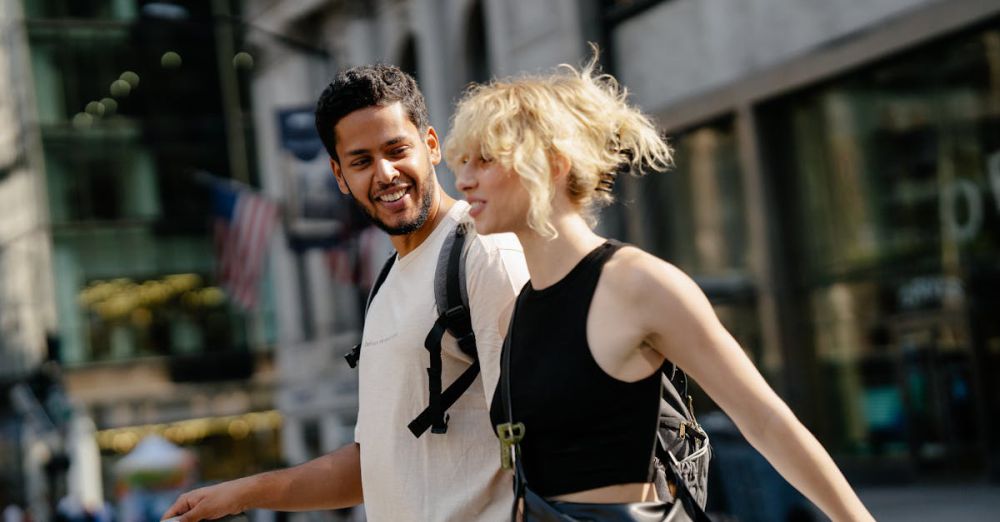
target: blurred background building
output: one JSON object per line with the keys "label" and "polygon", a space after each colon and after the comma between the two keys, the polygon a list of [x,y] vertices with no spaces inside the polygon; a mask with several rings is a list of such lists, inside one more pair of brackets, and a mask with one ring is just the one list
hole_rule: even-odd
{"label": "blurred background building", "polygon": [[[0,379],[7,390],[45,374],[96,427],[109,499],[115,461],[150,432],[197,451],[204,480],[222,479],[310,458],[352,439],[356,382],[339,357],[356,340],[360,304],[372,270],[389,250],[383,238],[361,228],[329,177],[326,157],[310,130],[313,102],[337,68],[375,61],[394,62],[417,77],[426,95],[433,125],[445,132],[453,104],[468,83],[583,61],[589,40],[601,44],[603,63],[672,137],[678,155],[675,171],[620,182],[617,203],[602,215],[603,231],[648,249],[691,273],[710,296],[720,316],[779,392],[859,486],[965,488],[1000,480],[1000,273],[1000,3],[987,0],[547,0],[163,0],[0,0],[0,73],[13,81],[0,81]],[[254,188],[283,207],[256,304],[247,308],[226,297],[214,267],[211,188],[220,177]],[[27,452],[40,436],[13,402],[0,404],[0,460],[11,501],[25,502],[43,482],[47,451]],[[965,505],[943,503],[959,520]],[[442,167],[439,178],[452,191],[450,174]]]}
{"label": "blurred background building", "polygon": [[[0,142],[0,258],[3,264],[0,303],[2,377],[21,393],[4,393],[4,418],[43,419],[36,423],[5,420],[2,444],[4,490],[46,520],[61,497],[79,494],[79,483],[103,483],[112,498],[117,480],[110,465],[148,433],[164,433],[175,442],[198,448],[204,481],[275,467],[281,462],[280,417],[274,410],[274,348],[277,338],[270,281],[266,277],[257,307],[243,308],[228,302],[215,277],[209,186],[212,175],[250,185],[258,182],[245,69],[232,66],[233,48],[240,44],[231,24],[215,22],[239,16],[228,2],[190,2],[184,5],[129,1],[3,1],[0,112],[4,116]],[[100,432],[89,434],[108,458],[87,477],[77,473],[85,460],[78,457],[72,427],[75,418],[91,419]],[[49,399],[68,395],[62,412]]]}

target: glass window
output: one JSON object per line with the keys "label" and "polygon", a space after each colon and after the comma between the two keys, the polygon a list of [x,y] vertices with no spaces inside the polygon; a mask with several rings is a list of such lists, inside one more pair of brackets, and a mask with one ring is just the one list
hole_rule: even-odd
{"label": "glass window", "polygon": [[25,13],[30,18],[38,18],[61,19],[65,18],[84,19],[100,19],[127,18],[134,17],[136,12],[136,6],[139,2],[132,0],[25,0]]}
{"label": "glass window", "polygon": [[405,39],[399,59],[399,67],[405,72],[409,74],[420,84],[420,80],[418,62],[417,45],[417,41],[414,35],[410,34]]}
{"label": "glass window", "polygon": [[[979,469],[986,419],[976,411],[997,411],[996,387],[986,375],[995,375],[1000,362],[1000,332],[994,313],[1000,303],[1000,130],[995,116],[1000,105],[1000,30],[994,25],[941,41],[760,108],[771,181],[777,192],[796,310],[801,310],[801,333],[814,350],[827,419],[824,437],[844,452],[886,459],[897,457],[910,465]],[[993,403],[977,404],[977,396]]]}
{"label": "glass window", "polygon": [[10,411],[6,397],[0,404],[0,490],[6,498],[0,497],[5,503],[24,497],[22,458],[25,451],[21,443],[21,433],[22,427],[17,416]]}
{"label": "glass window", "polygon": [[470,9],[467,21],[465,55],[466,78],[468,82],[485,83],[490,79],[491,67],[487,39],[487,29],[483,7],[481,1],[475,1]]}
{"label": "glass window", "polygon": [[204,284],[207,278],[199,274],[168,274],[170,275],[138,281],[128,278],[90,281],[78,295],[78,302],[87,318],[86,329],[93,359],[118,359],[139,356],[198,353],[204,351],[223,351],[243,348],[242,329],[232,323],[225,308],[226,297],[221,289]]}
{"label": "glass window", "polygon": [[[196,1],[154,2],[111,0],[88,2],[40,2],[29,9],[27,22],[39,110],[53,240],[58,318],[65,362],[72,364],[155,355],[185,355],[201,352],[259,349],[275,339],[270,303],[262,303],[262,313],[247,314],[215,298],[220,295],[212,276],[215,265],[208,189],[199,172],[254,183],[254,162],[238,155],[253,150],[247,71],[234,71],[232,59],[220,59],[221,38],[232,38],[231,48],[242,49],[243,30],[233,30],[225,19],[212,16],[213,3]],[[185,274],[198,278],[197,286],[174,292],[171,281]],[[249,165],[249,172],[237,172],[241,163]],[[226,74],[232,74],[231,83],[220,80]]]}
{"label": "glass window", "polygon": [[671,137],[675,158],[675,168],[669,172],[652,174],[638,181],[643,202],[645,236],[651,251],[677,265],[690,274],[702,276],[720,276],[743,272],[747,266],[747,236],[744,199],[733,120],[727,119],[683,131]]}

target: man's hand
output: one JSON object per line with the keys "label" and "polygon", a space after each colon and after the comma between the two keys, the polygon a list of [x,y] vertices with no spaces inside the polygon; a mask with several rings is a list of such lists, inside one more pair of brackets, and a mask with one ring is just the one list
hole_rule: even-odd
{"label": "man's hand", "polygon": [[248,486],[247,479],[245,478],[193,490],[180,496],[175,502],[163,515],[163,519],[177,517],[179,522],[196,522],[202,520],[214,520],[225,516],[238,514],[246,509],[241,500],[246,493]]}
{"label": "man's hand", "polygon": [[266,472],[191,491],[181,496],[163,515],[163,519],[176,517],[178,522],[197,522],[201,520],[214,520],[255,508],[283,511],[326,510],[358,505],[363,501],[360,464],[360,446],[356,443],[350,443],[335,451],[294,467]]}

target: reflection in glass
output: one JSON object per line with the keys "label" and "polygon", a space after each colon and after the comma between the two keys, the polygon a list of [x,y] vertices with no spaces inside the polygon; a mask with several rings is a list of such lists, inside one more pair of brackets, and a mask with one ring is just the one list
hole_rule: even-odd
{"label": "reflection in glass", "polygon": [[651,175],[639,181],[645,205],[645,234],[650,250],[692,274],[719,276],[743,272],[747,267],[747,237],[744,198],[732,119],[722,121],[688,130],[671,137],[675,152],[675,170]]}
{"label": "reflection in glass", "polygon": [[126,278],[92,281],[78,295],[77,301],[87,318],[87,330],[93,359],[121,359],[140,356],[196,353],[207,349],[212,351],[231,350],[239,341],[240,329],[232,329],[224,307],[226,298],[221,289],[213,286],[205,286],[203,277],[197,274],[169,274],[161,278],[136,281]]}
{"label": "reflection in glass", "polygon": [[744,197],[733,120],[725,119],[689,129],[671,136],[676,168],[662,173],[652,173],[640,179],[621,179],[643,204],[636,206],[626,199],[627,212],[631,211],[631,241],[679,267],[694,278],[710,298],[721,321],[759,364],[763,351],[753,283],[748,271],[748,248]]}
{"label": "reflection in glass", "polygon": [[[244,142],[252,137],[247,74],[233,71],[233,56],[244,35],[212,12],[214,3],[189,0],[158,4],[126,0],[122,1],[25,2],[32,70],[44,153],[46,190],[52,233],[57,315],[64,364],[147,356],[265,348],[275,337],[267,299],[261,314],[249,314],[217,300],[196,299],[182,292],[152,302],[148,288],[170,288],[178,274],[198,274],[197,288],[186,289],[200,296],[216,295],[211,275],[214,271],[208,190],[197,181],[196,171],[253,183],[256,176]],[[114,281],[116,297],[92,302],[89,298],[107,290]],[[235,49],[223,60],[218,49]],[[235,78],[236,86],[222,81]]]}
{"label": "reflection in glass", "polygon": [[[1000,150],[1000,32],[990,29],[955,37],[849,75],[824,86],[769,104],[760,112],[767,134],[766,146],[781,206],[797,309],[803,310],[801,333],[812,342],[824,398],[827,437],[841,452],[897,460],[912,467],[939,466],[962,470],[981,469],[986,418],[976,412],[998,407],[985,391],[995,387],[987,369],[998,367],[998,354],[985,349],[1000,338],[996,317],[986,319],[1000,303]],[[977,396],[988,402],[977,406]]]}

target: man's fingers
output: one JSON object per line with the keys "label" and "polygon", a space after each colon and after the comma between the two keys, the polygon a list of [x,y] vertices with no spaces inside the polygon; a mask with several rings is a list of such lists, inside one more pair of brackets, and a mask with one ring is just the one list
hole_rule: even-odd
{"label": "man's fingers", "polygon": [[178,501],[170,507],[167,511],[162,514],[161,522],[174,517],[188,510],[181,506]]}
{"label": "man's fingers", "polygon": [[169,519],[173,518],[172,522],[198,522],[204,520],[214,520],[226,515],[231,508],[224,502],[219,502],[225,497],[220,497],[220,490],[216,486],[191,491],[178,498],[163,515],[161,522],[165,522]]}
{"label": "man's fingers", "polygon": [[185,494],[178,498],[162,516],[161,520],[164,520],[177,517],[191,510],[192,506],[189,500],[189,495]]}
{"label": "man's fingers", "polygon": [[194,505],[190,510],[185,512],[178,517],[178,522],[199,522],[203,520],[210,520],[219,517],[215,516],[211,513],[205,513],[204,503],[200,505]]}
{"label": "man's fingers", "polygon": [[196,513],[197,509],[192,509],[179,514],[176,518],[177,522],[197,522],[202,519]]}

